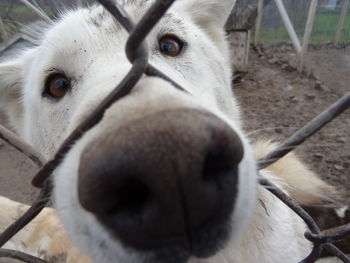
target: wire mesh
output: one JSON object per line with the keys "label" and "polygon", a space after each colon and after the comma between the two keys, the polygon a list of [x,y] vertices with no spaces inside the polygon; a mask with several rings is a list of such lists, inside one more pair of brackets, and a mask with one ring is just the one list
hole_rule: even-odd
{"label": "wire mesh", "polygon": [[[22,32],[26,25],[36,23],[42,19],[46,17],[56,17],[64,10],[72,8],[78,5],[87,5],[93,3],[93,0],[86,0],[82,1],[76,0],[77,1],[63,0],[0,0],[0,41],[8,41],[18,34]],[[42,12],[43,16],[41,16],[32,9],[35,8],[41,12]],[[32,6],[33,8],[29,7]]]}
{"label": "wire mesh", "polygon": [[[336,32],[341,15],[343,4],[345,0],[338,1],[336,0],[319,0],[315,21],[311,36],[310,43],[313,44],[318,44],[333,43],[335,40]],[[262,23],[259,42],[267,44],[273,44],[290,42],[290,38],[279,13],[274,1],[265,1],[265,5],[262,17]],[[304,0],[296,1],[290,0],[282,0],[297,34],[300,40],[302,40],[305,32],[306,23],[308,16],[308,12],[310,5],[310,0]],[[345,45],[350,42],[350,10],[348,8],[343,29],[341,33],[340,44]]]}
{"label": "wire mesh", "polygon": [[[33,181],[33,185],[42,189],[37,199],[29,210],[0,235],[0,248],[34,218],[35,218],[44,207],[49,200],[51,189],[49,178],[52,173],[62,161],[64,155],[70,150],[70,146],[80,138],[84,133],[90,129],[100,121],[105,110],[115,102],[129,93],[143,75],[154,76],[164,79],[180,90],[186,92],[183,88],[170,79],[160,71],[148,63],[148,50],[144,40],[155,25],[162,17],[171,6],[175,0],[158,0],[152,6],[137,25],[134,25],[121,8],[110,0],[97,0],[100,4],[104,6],[121,25],[130,33],[126,48],[126,53],[129,60],[133,65],[130,71],[114,90],[67,139],[60,148],[54,158],[43,165],[44,161],[36,151],[25,144],[14,135],[4,130],[0,130],[0,137],[29,157],[41,169],[35,177]],[[336,232],[328,235],[322,234],[317,225],[308,213],[307,213],[286,194],[266,179],[261,177],[260,183],[281,200],[291,209],[304,220],[309,229],[305,234],[305,238],[312,242],[314,246],[309,256],[299,263],[310,263],[315,261],[320,258],[322,251],[326,248],[328,249],[343,262],[350,263],[350,258],[334,246],[333,243],[345,237],[350,235],[350,227],[348,226],[340,229]],[[259,161],[259,169],[263,169],[281,158],[347,109],[350,108],[350,93],[348,93],[337,102],[314,119],[278,148],[267,156]],[[3,249],[0,249],[0,257],[7,257],[31,263],[44,263],[44,260],[20,252]]]}

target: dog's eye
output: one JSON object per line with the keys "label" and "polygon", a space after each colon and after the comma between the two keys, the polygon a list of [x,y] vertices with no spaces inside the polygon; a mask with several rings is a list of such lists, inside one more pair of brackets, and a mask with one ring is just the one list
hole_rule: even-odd
{"label": "dog's eye", "polygon": [[174,57],[179,55],[183,49],[184,45],[184,42],[179,39],[178,37],[171,35],[165,35],[167,36],[163,36],[159,41],[159,46],[161,53],[165,55]]}
{"label": "dog's eye", "polygon": [[44,94],[45,95],[56,99],[61,98],[70,90],[71,86],[69,79],[63,74],[54,74],[50,76],[49,76],[46,82],[46,84]]}

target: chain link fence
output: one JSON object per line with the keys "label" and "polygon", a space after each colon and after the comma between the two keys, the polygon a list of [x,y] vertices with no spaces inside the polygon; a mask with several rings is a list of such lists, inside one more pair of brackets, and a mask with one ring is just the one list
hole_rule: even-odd
{"label": "chain link fence", "polygon": [[[161,1],[157,1],[153,9],[149,11],[142,22],[137,25],[134,31],[132,24],[124,17],[107,1],[99,1],[105,3],[111,13],[120,15],[114,15],[127,31],[132,31],[128,43],[134,44],[127,46],[127,55],[134,66],[125,79],[115,90],[72,134],[62,146],[53,160],[46,163],[34,179],[33,184],[39,187],[44,187],[38,199],[42,201],[42,196],[48,196],[51,189],[46,183],[49,176],[60,163],[63,155],[69,151],[71,145],[100,120],[104,110],[117,100],[128,94],[138,80],[145,74],[149,76],[158,76],[168,81],[175,87],[181,90],[183,89],[155,68],[148,64],[144,46],[140,45],[154,25],[174,0],[165,5]],[[349,262],[350,259],[332,244],[350,234],[350,227],[347,226],[330,235],[321,233],[314,221],[298,206],[282,192],[262,177],[260,183],[284,202],[304,220],[311,230],[304,235],[309,240],[315,245],[311,253],[303,262],[313,262],[319,258],[324,248],[328,248],[334,256],[336,256],[344,262]],[[350,106],[350,94],[346,94],[342,99],[299,131],[276,150],[263,159],[259,161],[259,168],[263,168],[271,164],[271,160],[275,161],[282,157]],[[329,6],[330,1],[321,1],[317,14],[316,21],[311,40],[312,43],[318,43],[331,42],[337,27],[337,22],[341,10],[339,0]],[[277,10],[272,1],[268,1],[264,11],[261,37],[261,41],[266,43],[289,42],[289,37],[280,18]],[[20,1],[9,0],[0,2],[1,17],[3,18],[5,31],[13,32],[7,29],[8,24],[13,23],[14,32],[24,25],[37,19],[36,15]],[[284,3],[288,11],[299,37],[302,37],[307,17],[309,1],[284,0]],[[0,235],[0,246],[10,238],[36,215],[45,204],[38,201],[22,218]],[[237,4],[237,8],[241,8],[239,12],[249,19],[231,19],[232,24],[239,23],[241,27],[253,26],[254,22],[254,7],[255,1],[245,1],[246,7]],[[53,1],[31,1],[50,15],[55,16],[55,10],[76,3],[62,1],[58,3]],[[39,262],[27,255],[23,255],[24,262]],[[343,34],[341,40],[343,44],[350,40],[347,34]],[[8,257],[8,251],[0,249],[0,256]],[[343,32],[349,32],[348,17]],[[245,14],[242,10],[248,10],[248,6],[252,10]],[[44,163],[39,163],[40,167]]]}
{"label": "chain link fence", "polygon": [[[344,4],[348,0],[319,0],[314,26],[312,31],[310,43],[315,44],[333,43],[336,37],[336,33]],[[270,0],[264,0],[264,7],[263,11],[259,42],[266,44],[274,44],[284,42],[290,42],[290,37],[285,27],[280,14],[274,1]],[[236,5],[226,26],[229,29],[255,29],[256,20],[258,13],[258,4],[259,0],[238,0]],[[311,0],[283,0],[286,9],[291,21],[300,40],[303,38]],[[350,42],[350,9],[348,8],[345,17],[345,23],[340,35],[339,43],[345,45]]]}
{"label": "chain link fence", "polygon": [[[333,43],[336,37],[336,33],[340,19],[342,10],[345,0],[319,0],[314,26],[311,35],[310,43],[315,44]],[[290,42],[290,38],[276,6],[273,1],[269,1],[269,3],[265,4],[262,17],[262,23],[260,35],[260,42],[267,44],[273,44],[283,42]],[[292,23],[300,40],[302,40],[305,32],[305,26],[307,21],[310,2],[309,0],[282,0],[285,6]],[[350,10],[347,10],[344,26],[340,38],[339,44],[345,45],[350,42]]]}
{"label": "chain link fence", "polygon": [[40,17],[27,4],[31,5],[46,14],[50,17],[54,18],[65,9],[75,7],[73,6],[92,3],[92,0],[72,0],[74,1],[66,0],[11,0],[0,0],[0,42],[8,40],[21,31],[21,29],[30,24],[40,20]]}
{"label": "chain link fence", "polygon": [[[311,43],[316,44],[330,43],[335,41],[335,37],[342,10],[343,5],[346,0],[320,0],[318,6],[314,27],[311,36]],[[0,0],[0,15],[2,22],[0,20],[0,42],[8,39],[17,33],[24,26],[36,21],[40,18],[27,6],[20,0]],[[275,4],[273,0],[264,0],[264,6],[260,37],[260,42],[266,44],[274,44],[282,42],[290,42],[290,38]],[[235,8],[226,26],[229,29],[254,29],[257,16],[258,0],[238,0]],[[305,27],[308,15],[310,0],[282,0],[285,6],[299,38],[302,39],[305,31]],[[93,1],[77,0],[73,1],[65,0],[29,0],[27,1],[45,12],[51,17],[55,17],[58,11],[79,4],[91,3]],[[350,7],[345,17],[344,27],[341,33],[340,40],[340,44],[347,45],[350,41]]]}

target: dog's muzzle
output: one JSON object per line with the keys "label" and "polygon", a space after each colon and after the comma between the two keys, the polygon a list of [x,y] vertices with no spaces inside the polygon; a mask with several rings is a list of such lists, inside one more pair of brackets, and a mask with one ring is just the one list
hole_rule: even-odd
{"label": "dog's muzzle", "polygon": [[236,198],[238,178],[238,166],[243,157],[243,145],[237,134],[224,122],[211,114],[196,110],[179,109],[159,112],[142,118],[105,133],[88,145],[82,155],[79,171],[78,195],[81,205],[95,216],[112,235],[126,246],[143,251],[148,251],[172,247],[180,248],[198,256],[206,257],[221,246],[223,239],[227,238],[231,216]]}

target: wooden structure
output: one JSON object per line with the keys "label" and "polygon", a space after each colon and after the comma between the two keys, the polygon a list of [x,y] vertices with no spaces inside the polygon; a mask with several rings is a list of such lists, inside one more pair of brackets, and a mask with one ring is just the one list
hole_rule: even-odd
{"label": "wooden structure", "polygon": [[52,21],[52,20],[44,11],[27,0],[19,0],[20,2],[30,9],[39,17],[43,20],[49,23],[53,22]]}
{"label": "wooden structure", "polygon": [[19,33],[16,34],[9,39],[5,41],[0,44],[0,61],[6,60],[7,58],[12,56],[21,50],[32,47],[37,45],[40,38],[41,32],[50,24],[40,21],[38,21],[28,26],[21,29]]}
{"label": "wooden structure", "polygon": [[299,63],[298,70],[300,73],[303,70],[304,58],[308,48],[313,27],[317,10],[318,2],[318,0],[311,0],[308,17],[305,30],[304,35],[301,52],[300,53]]}
{"label": "wooden structure", "polygon": [[338,24],[337,31],[336,29],[335,42],[334,42],[337,46],[339,43],[340,39],[343,32],[346,16],[349,9],[350,1],[350,0],[344,0],[342,10]]}
{"label": "wooden structure", "polygon": [[232,56],[232,65],[235,71],[242,72],[246,72],[248,68],[248,63],[249,51],[251,39],[251,30],[255,25],[257,14],[257,8],[258,8],[256,0],[238,0],[225,26],[228,33],[228,38]]}
{"label": "wooden structure", "polygon": [[249,55],[250,41],[251,31],[249,30],[238,30],[232,29],[234,30],[228,31],[228,39],[232,57],[231,60],[234,71],[239,72],[246,72],[248,69],[248,61]]}
{"label": "wooden structure", "polygon": [[[305,27],[305,31],[302,43],[300,41],[297,35],[293,25],[285,8],[282,0],[274,0],[285,26],[290,38],[297,53],[299,57],[299,71],[302,71],[305,57],[309,44],[312,31],[314,24],[317,11],[318,4],[318,0],[311,0],[309,10],[307,22]],[[342,11],[339,20],[338,25],[335,36],[334,44],[339,44],[340,39],[343,32],[345,22],[347,13],[350,5],[350,0],[343,0]],[[255,43],[259,43],[259,38],[261,27],[261,23],[263,14],[264,0],[259,0],[259,5],[256,26],[255,39]]]}

